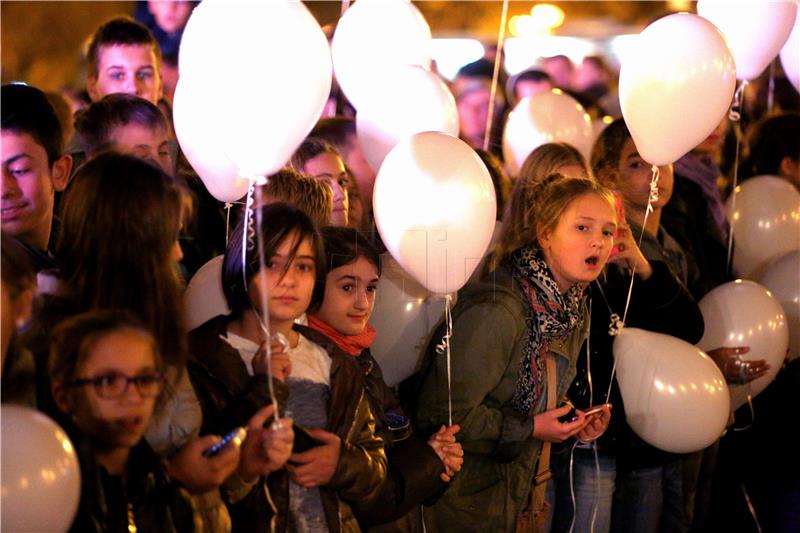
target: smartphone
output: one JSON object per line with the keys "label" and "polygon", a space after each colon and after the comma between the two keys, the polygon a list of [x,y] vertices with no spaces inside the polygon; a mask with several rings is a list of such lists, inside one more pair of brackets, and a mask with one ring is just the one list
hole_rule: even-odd
{"label": "smartphone", "polygon": [[607,404],[602,404],[590,407],[585,410],[583,410],[584,415],[587,416],[598,413],[600,413],[606,405]]}
{"label": "smartphone", "polygon": [[244,427],[238,427],[232,431],[215,444],[203,451],[202,455],[205,457],[211,457],[218,454],[221,450],[231,442],[235,440],[240,444],[245,439],[247,431]]}
{"label": "smartphone", "polygon": [[562,407],[566,405],[570,406],[570,411],[564,415],[560,416],[557,420],[561,423],[569,423],[575,421],[578,417],[573,404],[569,401],[566,401]]}

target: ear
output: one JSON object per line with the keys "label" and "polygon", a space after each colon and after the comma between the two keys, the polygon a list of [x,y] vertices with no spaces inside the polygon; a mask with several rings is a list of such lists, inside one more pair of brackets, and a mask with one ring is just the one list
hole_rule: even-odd
{"label": "ear", "polygon": [[779,171],[782,176],[800,176],[800,160],[794,161],[790,156],[785,156],[781,161],[779,167]]}
{"label": "ear", "polygon": [[86,88],[92,102],[99,101],[101,97],[98,91],[97,86],[98,80],[96,76],[91,75],[87,77],[87,84]]}
{"label": "ear", "polygon": [[541,249],[543,250],[549,248],[551,233],[550,231],[542,230],[538,230],[536,236],[537,240]]}
{"label": "ear", "polygon": [[52,180],[53,186],[56,191],[63,191],[67,185],[71,174],[72,166],[72,155],[66,154],[54,162],[51,171]]}
{"label": "ear", "polygon": [[69,414],[71,410],[71,403],[69,400],[69,396],[67,389],[62,381],[54,381],[51,385],[51,392],[54,400],[59,410],[66,414]]}

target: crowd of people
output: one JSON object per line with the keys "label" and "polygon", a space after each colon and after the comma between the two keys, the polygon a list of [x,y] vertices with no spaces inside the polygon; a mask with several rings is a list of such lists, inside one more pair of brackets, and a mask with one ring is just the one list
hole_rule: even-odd
{"label": "crowd of people", "polygon": [[[2,401],[26,405],[46,413],[68,433],[81,463],[81,496],[71,531],[225,532],[232,531],[632,531],[800,530],[800,464],[795,453],[773,445],[797,406],[798,362],[787,362],[775,382],[731,420],[755,417],[746,431],[730,432],[704,451],[672,454],[648,445],[626,423],[624,402],[612,370],[614,360],[609,325],[627,307],[630,325],[697,343],[705,330],[697,300],[735,276],[728,264],[729,225],[722,207],[735,169],[739,180],[766,174],[782,177],[800,191],[800,96],[778,99],[783,107],[766,112],[755,104],[740,124],[725,118],[706,140],[675,163],[660,167],[657,200],[651,193],[651,165],[643,160],[619,111],[615,74],[601,57],[586,57],[578,67],[566,56],[553,57],[496,84],[492,59],[465,65],[451,85],[459,113],[462,139],[477,151],[492,175],[499,212],[493,240],[480,269],[458,295],[450,319],[435,326],[422,353],[408,345],[408,357],[418,358],[417,371],[397,388],[388,386],[369,347],[380,333],[370,325],[386,251],[375,228],[372,198],[375,174],[360,149],[352,108],[334,87],[326,112],[283,169],[255,188],[251,203],[223,204],[210,195],[174,139],[168,77],[177,75],[177,44],[194,2],[151,2],[133,18],[119,16],[98,27],[88,47],[85,99],[64,115],[64,96],[19,83],[2,86]],[[569,144],[554,142],[536,147],[515,177],[505,173],[499,139],[508,109],[520,99],[555,87],[572,95],[596,116],[616,117],[597,137],[589,160]],[[213,258],[222,258],[219,281],[228,309],[188,330],[182,294],[192,275]],[[767,373],[766,361],[738,359],[749,347],[720,346],[708,353],[730,383],[747,383]],[[728,145],[739,134],[744,147],[741,160],[733,160]],[[442,341],[449,342],[452,360],[439,356]]]}

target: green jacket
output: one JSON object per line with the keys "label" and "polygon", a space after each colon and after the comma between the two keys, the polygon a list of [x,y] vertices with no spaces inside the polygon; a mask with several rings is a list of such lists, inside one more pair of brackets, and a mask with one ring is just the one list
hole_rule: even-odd
{"label": "green jacket", "polygon": [[[515,531],[517,518],[527,502],[542,441],[533,439],[533,417],[520,415],[511,406],[524,348],[530,337],[526,319],[529,308],[519,286],[505,269],[499,268],[490,280],[468,285],[459,294],[458,302],[453,311],[453,334],[451,340],[452,423],[462,426],[458,438],[465,452],[463,469],[455,476],[448,491],[433,507],[425,509],[425,520],[428,531]],[[436,354],[436,345],[444,334],[441,324],[428,348],[420,377],[419,393],[416,399],[416,421],[421,433],[432,432],[448,422],[447,356]],[[586,309],[584,305],[584,321],[571,335],[550,344],[550,351],[555,355],[557,367],[557,400],[561,402],[575,375],[575,363],[587,330]],[[546,390],[535,403],[534,413],[546,411]]]}

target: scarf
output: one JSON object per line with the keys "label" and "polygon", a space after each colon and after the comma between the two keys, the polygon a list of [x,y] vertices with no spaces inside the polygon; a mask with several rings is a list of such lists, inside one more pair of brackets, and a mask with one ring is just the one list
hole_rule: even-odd
{"label": "scarf", "polygon": [[342,334],[320,319],[316,316],[310,315],[308,318],[308,325],[313,329],[323,334],[335,343],[340,349],[353,356],[357,356],[364,350],[370,347],[378,333],[369,323],[361,334],[354,336]]}
{"label": "scarf", "polygon": [[701,189],[703,195],[707,202],[709,210],[725,241],[728,237],[729,227],[720,193],[717,187],[717,179],[721,174],[721,170],[708,155],[698,156],[690,152],[674,163],[675,174],[685,178],[697,184]]}
{"label": "scarf", "polygon": [[526,321],[529,331],[529,340],[524,348],[515,392],[512,401],[512,407],[518,412],[524,415],[529,414],[536,400],[541,396],[546,378],[543,358],[547,351],[550,341],[563,337],[579,326],[582,320],[581,307],[585,287],[579,283],[575,285],[562,295],[539,249],[532,248],[522,248],[513,253],[510,259],[512,276],[520,284],[523,294],[529,305],[529,309]]}

